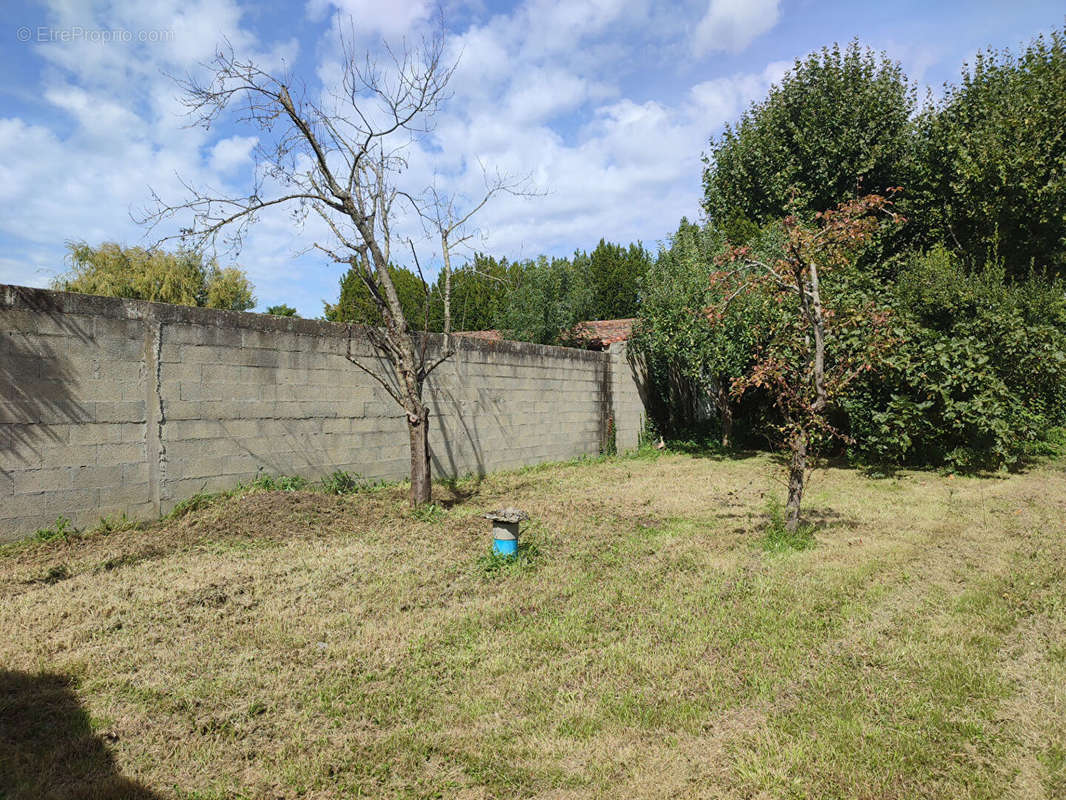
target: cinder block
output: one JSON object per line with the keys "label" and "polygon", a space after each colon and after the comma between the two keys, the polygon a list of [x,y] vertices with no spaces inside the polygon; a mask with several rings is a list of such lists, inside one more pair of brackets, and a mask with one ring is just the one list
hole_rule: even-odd
{"label": "cinder block", "polygon": [[108,443],[99,445],[96,449],[96,464],[100,466],[108,466],[142,462],[145,458],[145,446],[141,443]]}
{"label": "cinder block", "polygon": [[[122,465],[122,485],[127,487],[147,485],[149,481],[149,471],[147,462],[128,464]],[[169,473],[169,463],[168,465],[168,475]]]}
{"label": "cinder block", "polygon": [[19,471],[14,474],[14,489],[16,495],[36,494],[44,492],[58,491],[72,488],[73,469],[66,467],[43,468]]}
{"label": "cinder block", "polygon": [[164,427],[164,434],[168,442],[175,441],[216,438],[219,434],[221,429],[217,420],[195,419],[168,419]]}
{"label": "cinder block", "polygon": [[161,364],[160,376],[164,387],[186,382],[193,383],[199,383],[202,379],[203,364],[195,362],[189,363],[178,362],[174,363],[165,363]]}
{"label": "cinder block", "polygon": [[116,402],[96,402],[93,417],[96,422],[146,422],[146,405],[144,401],[133,401],[125,402],[120,401]]}
{"label": "cinder block", "polygon": [[123,465],[112,465],[103,467],[96,466],[74,469],[72,475],[72,489],[102,489],[115,490],[119,489],[124,485],[123,476]]}
{"label": "cinder block", "polygon": [[42,456],[42,467],[83,467],[94,466],[96,462],[98,445],[94,444],[76,445],[63,444],[44,449]]}
{"label": "cinder block", "polygon": [[209,478],[225,474],[224,463],[224,457],[205,454],[192,457],[180,458],[168,458],[167,465],[167,476],[168,482],[191,478]]}

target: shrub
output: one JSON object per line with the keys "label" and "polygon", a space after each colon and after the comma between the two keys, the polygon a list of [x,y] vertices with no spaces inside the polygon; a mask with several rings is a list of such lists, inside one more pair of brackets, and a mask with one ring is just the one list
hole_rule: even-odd
{"label": "shrub", "polygon": [[1007,283],[1002,265],[991,264],[972,272],[941,247],[914,258],[903,271],[896,286],[898,344],[888,356],[880,373],[863,381],[841,403],[847,414],[856,456],[882,462],[943,465],[964,471],[1013,465],[1066,418],[1066,286],[1060,281],[1034,276],[1024,282]]}

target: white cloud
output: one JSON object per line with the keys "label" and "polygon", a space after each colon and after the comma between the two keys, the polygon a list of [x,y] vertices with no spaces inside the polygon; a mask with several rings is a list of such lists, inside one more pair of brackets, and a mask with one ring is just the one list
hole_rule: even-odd
{"label": "white cloud", "polygon": [[736,117],[753,101],[763,97],[772,85],[778,82],[792,65],[790,62],[781,61],[768,64],[761,73],[740,75],[715,79],[697,84],[689,89],[692,100],[708,118],[718,120],[730,120]]}
{"label": "white cloud", "polygon": [[251,152],[258,142],[258,138],[254,136],[241,136],[237,135],[218,141],[211,150],[210,167],[213,171],[224,174],[229,173],[241,166],[249,165]]}
{"label": "white cloud", "polygon": [[372,34],[391,39],[407,33],[429,18],[435,6],[428,0],[308,0],[308,13],[312,18],[321,19],[334,8],[342,24],[347,27],[350,22],[359,34]]}
{"label": "white cloud", "polygon": [[710,0],[706,13],[695,29],[692,41],[693,50],[697,56],[714,51],[740,52],[746,48],[755,38],[773,28],[779,18],[779,0]]}

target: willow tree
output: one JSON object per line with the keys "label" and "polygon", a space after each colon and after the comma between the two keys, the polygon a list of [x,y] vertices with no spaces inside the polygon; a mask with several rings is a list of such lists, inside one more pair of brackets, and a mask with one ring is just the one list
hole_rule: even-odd
{"label": "willow tree", "polygon": [[457,239],[450,223],[466,223],[507,181],[489,186],[484,200],[470,202],[470,212],[455,216],[456,200],[440,214],[433,207],[441,195],[398,185],[413,144],[430,133],[456,65],[445,62],[443,33],[439,32],[414,46],[386,47],[380,61],[369,52],[356,52],[352,36],[341,36],[340,86],[314,97],[296,76],[274,76],[252,61],[239,59],[230,48],[219,49],[210,63],[208,79],[178,79],[184,105],[195,123],[206,128],[231,111],[237,124],[258,135],[254,184],[246,195],[221,195],[185,183],[189,196],[173,204],[152,193],[155,205],[143,220],[150,227],[173,217],[192,218],[179,237],[201,249],[221,237],[229,248],[239,248],[248,227],[263,213],[288,209],[298,225],[311,215],[321,220],[325,238],[315,241],[313,247],[359,276],[380,316],[381,325],[362,328],[376,355],[367,359],[352,352],[350,328],[347,360],[373,378],[404,411],[410,442],[411,503],[417,505],[431,501],[431,475],[428,437],[430,412],[422,394],[428,376],[453,353],[449,327],[450,297],[444,296],[445,324],[443,347],[430,349],[424,326],[421,335],[406,314],[389,268],[395,258],[412,257],[420,271],[414,240],[394,233],[398,219],[405,213],[420,219],[446,219],[450,224],[443,240],[445,269],[450,265],[449,245]]}

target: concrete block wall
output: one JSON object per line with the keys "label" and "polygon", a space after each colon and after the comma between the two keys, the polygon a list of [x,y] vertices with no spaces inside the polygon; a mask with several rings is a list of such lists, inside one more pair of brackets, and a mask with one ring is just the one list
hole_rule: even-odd
{"label": "concrete block wall", "polygon": [[610,358],[610,384],[612,417],[615,423],[616,446],[619,452],[635,449],[639,445],[640,437],[644,429],[647,416],[641,390],[645,379],[641,363],[637,360],[631,358],[627,348],[627,342],[612,343],[607,351]]}
{"label": "concrete block wall", "polygon": [[[409,456],[406,427],[399,408],[379,384],[344,358],[349,351],[373,369],[374,352],[359,330],[331,323],[165,305],[0,285],[0,540],[18,538],[65,515],[78,525],[92,525],[102,516],[125,513],[136,518],[156,517],[197,492],[229,488],[262,472],[320,477],[340,468],[373,479],[400,479],[408,474]],[[432,412],[430,441],[435,476],[486,472],[598,452],[604,441],[608,416],[614,416],[620,449],[635,446],[644,408],[634,405],[635,389],[615,354],[455,337],[458,352],[433,373],[424,391]],[[429,338],[430,350],[440,347],[439,337]]]}

